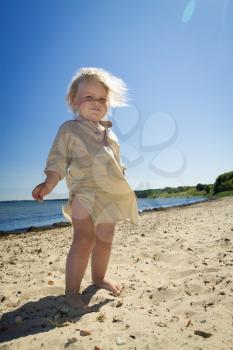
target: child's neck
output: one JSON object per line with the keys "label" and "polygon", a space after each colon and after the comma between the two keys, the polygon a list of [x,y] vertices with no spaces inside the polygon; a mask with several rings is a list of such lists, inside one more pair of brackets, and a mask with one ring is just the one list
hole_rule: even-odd
{"label": "child's neck", "polygon": [[94,123],[97,127],[99,125],[99,121],[93,121],[88,119],[84,117],[79,114],[76,116],[77,121],[78,120],[82,120],[87,121]]}

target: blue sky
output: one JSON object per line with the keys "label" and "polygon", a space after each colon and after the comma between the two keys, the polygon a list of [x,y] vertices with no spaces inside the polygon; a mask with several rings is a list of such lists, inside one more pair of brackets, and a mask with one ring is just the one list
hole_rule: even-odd
{"label": "blue sky", "polygon": [[[44,0],[36,1],[0,0],[1,49],[1,139],[0,200],[31,199],[31,190],[45,178],[43,171],[48,153],[59,126],[65,121],[73,118],[64,100],[67,87],[73,75],[80,67],[87,66],[101,67],[124,79],[129,89],[130,105],[112,112],[113,129],[121,142],[122,159],[128,167],[127,178],[134,189],[161,188],[166,186],[193,185],[200,183],[213,183],[219,174],[232,170],[233,128],[233,24],[232,20],[233,2],[228,0],[157,0],[137,1],[127,0],[112,1]],[[65,182],[61,181],[48,198],[66,198],[68,193]]]}

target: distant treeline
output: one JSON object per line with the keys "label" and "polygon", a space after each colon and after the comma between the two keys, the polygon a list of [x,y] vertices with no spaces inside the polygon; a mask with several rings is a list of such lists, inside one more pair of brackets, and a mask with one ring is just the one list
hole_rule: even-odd
{"label": "distant treeline", "polygon": [[151,189],[135,191],[136,196],[139,198],[145,198],[168,197],[179,197],[202,196],[208,196],[208,197],[220,194],[228,194],[233,195],[233,171],[229,171],[231,172],[224,173],[218,176],[214,184],[203,184],[199,183],[195,186],[182,186],[174,187],[166,187],[162,189]]}

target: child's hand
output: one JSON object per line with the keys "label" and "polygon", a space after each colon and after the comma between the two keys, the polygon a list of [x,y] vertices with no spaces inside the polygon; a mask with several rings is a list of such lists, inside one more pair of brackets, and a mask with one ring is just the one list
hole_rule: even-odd
{"label": "child's hand", "polygon": [[35,187],[32,192],[32,197],[36,200],[40,202],[43,202],[43,197],[52,191],[51,190],[51,189],[47,183],[44,182],[40,184]]}

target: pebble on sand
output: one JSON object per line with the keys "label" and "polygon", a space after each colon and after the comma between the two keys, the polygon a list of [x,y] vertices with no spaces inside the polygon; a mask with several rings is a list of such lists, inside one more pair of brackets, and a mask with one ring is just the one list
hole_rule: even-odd
{"label": "pebble on sand", "polygon": [[91,331],[86,329],[81,329],[80,332],[80,336],[84,336],[91,335]]}
{"label": "pebble on sand", "polygon": [[23,322],[23,320],[21,316],[19,315],[17,315],[14,320],[16,324],[22,324]]}
{"label": "pebble on sand", "polygon": [[122,345],[126,344],[126,340],[124,338],[118,337],[116,339],[116,344],[118,345]]}
{"label": "pebble on sand", "polygon": [[202,336],[204,338],[208,338],[213,335],[210,333],[199,330],[194,330],[194,334],[197,335]]}

